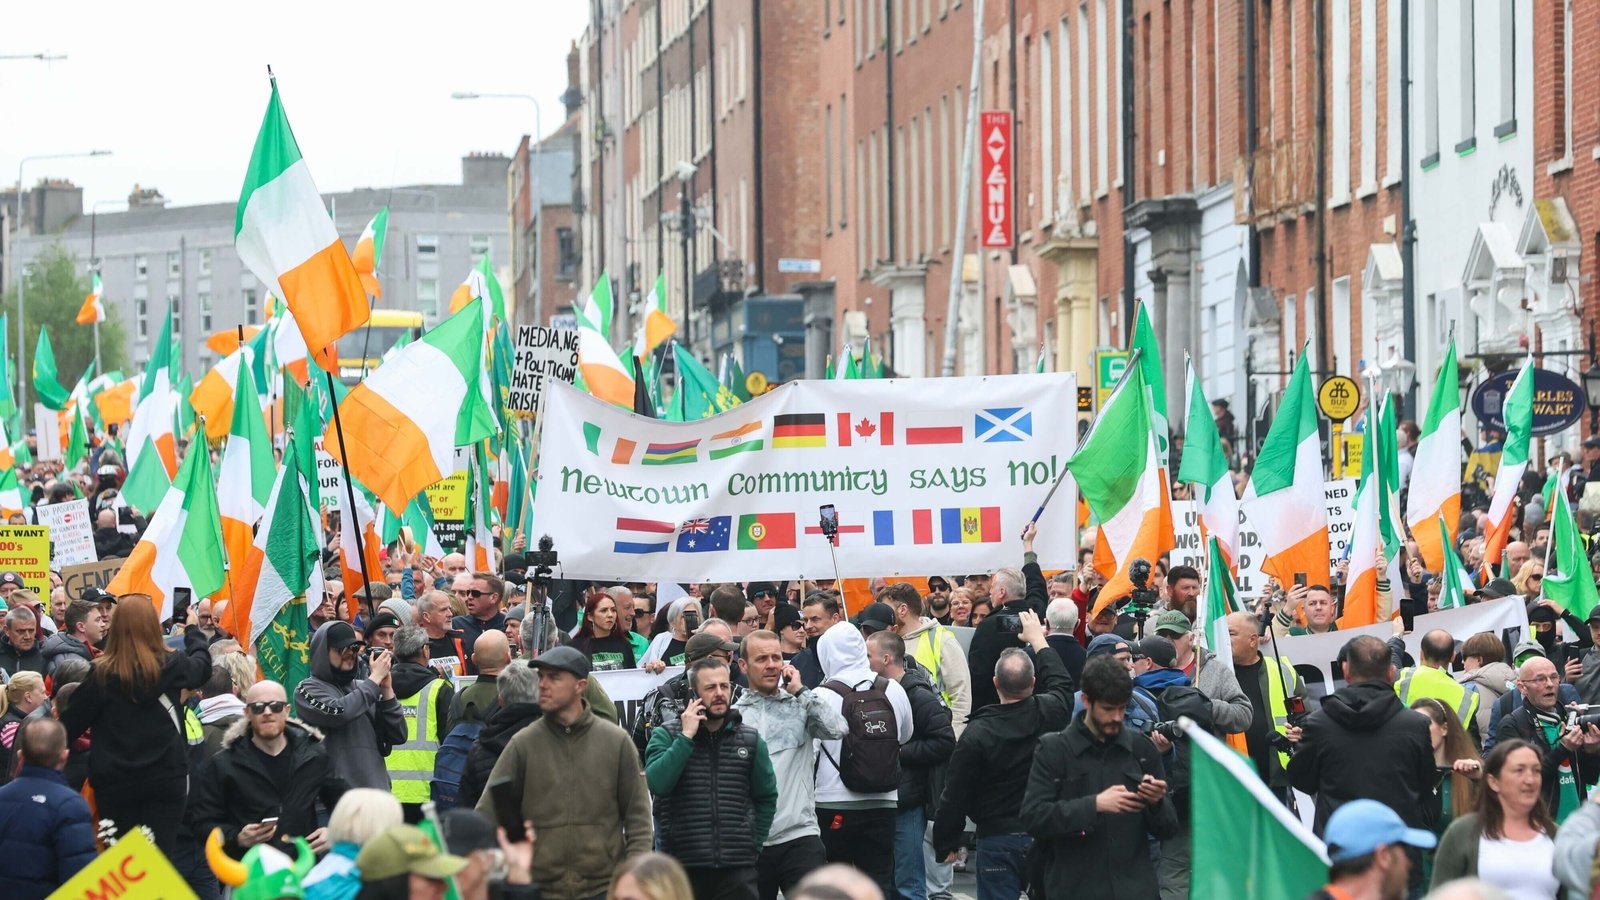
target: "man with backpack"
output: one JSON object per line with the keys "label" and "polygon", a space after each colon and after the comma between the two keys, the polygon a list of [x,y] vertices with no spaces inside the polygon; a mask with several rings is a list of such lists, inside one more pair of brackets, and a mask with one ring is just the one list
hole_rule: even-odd
{"label": "man with backpack", "polygon": [[968,817],[977,826],[977,866],[980,897],[1014,897],[1023,891],[1029,882],[1026,860],[1032,841],[1019,815],[1038,738],[1065,728],[1072,718],[1073,698],[1070,678],[1060,656],[1051,649],[1038,615],[1029,609],[1017,613],[1021,624],[1020,641],[1033,651],[1032,655],[1014,646],[1001,652],[990,680],[1000,701],[974,711],[951,759],[933,828],[933,842],[937,858],[952,860]]}
{"label": "man with backpack", "polygon": [[1157,869],[1163,900],[1181,900],[1188,896],[1189,872],[1189,741],[1177,729],[1176,724],[1181,717],[1187,717],[1207,731],[1213,731],[1215,726],[1211,702],[1176,665],[1177,649],[1171,640],[1159,635],[1140,640],[1135,651],[1136,675],[1133,686],[1146,690],[1156,701],[1160,718],[1149,736],[1163,757],[1167,778],[1167,793],[1178,815],[1179,832],[1162,840],[1160,860]]}
{"label": "man with backpack", "polygon": [[842,740],[819,740],[820,757],[817,769],[817,817],[828,862],[853,864],[874,880],[886,897],[894,894],[894,842],[900,778],[900,747],[914,736],[913,713],[908,695],[899,683],[875,674],[870,667],[865,641],[860,632],[846,621],[829,626],[818,641],[817,656],[825,678],[817,693],[822,702],[842,714],[848,727]]}

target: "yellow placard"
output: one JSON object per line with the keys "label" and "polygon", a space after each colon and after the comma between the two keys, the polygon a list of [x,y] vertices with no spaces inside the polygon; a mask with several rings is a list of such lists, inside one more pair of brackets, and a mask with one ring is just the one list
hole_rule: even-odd
{"label": "yellow placard", "polygon": [[468,472],[457,472],[425,489],[435,520],[454,521],[461,521],[465,518],[468,487]]}
{"label": "yellow placard", "polygon": [[13,571],[21,575],[26,587],[39,595],[48,612],[50,555],[49,528],[41,525],[0,525],[0,572]]}
{"label": "yellow placard", "polygon": [[142,831],[134,829],[49,896],[48,900],[98,900],[102,898],[160,898],[164,900],[194,900],[196,896],[169,861],[144,835]]}

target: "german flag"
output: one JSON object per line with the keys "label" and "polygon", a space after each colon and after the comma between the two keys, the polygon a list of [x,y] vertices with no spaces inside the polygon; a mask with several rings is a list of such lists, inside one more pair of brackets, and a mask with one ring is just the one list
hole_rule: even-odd
{"label": "german flag", "polygon": [[826,446],[826,419],[823,413],[783,414],[775,416],[772,446],[776,448],[820,448]]}

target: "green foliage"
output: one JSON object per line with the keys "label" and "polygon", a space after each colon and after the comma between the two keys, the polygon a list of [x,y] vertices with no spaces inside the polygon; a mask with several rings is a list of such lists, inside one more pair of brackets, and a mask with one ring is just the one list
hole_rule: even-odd
{"label": "green foliage", "polygon": [[[69,390],[94,358],[93,326],[78,325],[75,319],[90,289],[90,277],[81,268],[79,261],[56,243],[34,259],[26,274],[26,319],[22,344],[27,350],[30,367],[41,324],[48,327],[61,381]],[[115,304],[107,301],[107,319],[100,324],[101,371],[128,369],[127,338]],[[17,290],[9,284],[0,305],[11,323],[17,322]],[[14,360],[17,346],[16,333],[4,335],[4,344]]]}

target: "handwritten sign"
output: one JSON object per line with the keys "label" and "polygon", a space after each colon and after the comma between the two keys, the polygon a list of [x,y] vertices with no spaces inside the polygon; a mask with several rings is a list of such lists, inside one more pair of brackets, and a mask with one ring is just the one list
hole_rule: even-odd
{"label": "handwritten sign", "polygon": [[[1353,505],[1357,483],[1355,479],[1341,479],[1326,482],[1324,486],[1330,548],[1330,568],[1346,556],[1353,535],[1354,515]],[[1265,554],[1259,530],[1241,508],[1240,517],[1238,575],[1238,592],[1241,597],[1256,597],[1263,592],[1266,581],[1261,566]],[[1176,546],[1171,555],[1172,565],[1188,565],[1205,572],[1206,562],[1194,501],[1173,501],[1172,506]]]}
{"label": "handwritten sign", "polygon": [[518,327],[514,344],[515,361],[512,371],[507,407],[513,413],[530,417],[538,407],[540,397],[548,380],[556,380],[570,384],[574,382],[578,364],[579,334],[576,330],[526,325]]}
{"label": "handwritten sign", "polygon": [[51,545],[51,567],[59,569],[64,566],[96,561],[97,556],[93,535],[92,521],[86,498],[80,498],[60,503],[37,506],[36,511],[38,524],[48,526]]}
{"label": "handwritten sign", "polygon": [[49,896],[48,900],[109,900],[113,898],[147,897],[168,900],[194,900],[195,894],[160,850],[145,837],[142,831],[134,829],[96,858]]}
{"label": "handwritten sign", "polygon": [[109,558],[109,559],[77,565],[67,566],[62,569],[63,586],[69,599],[79,599],[87,588],[106,589],[126,560],[122,558]]}
{"label": "handwritten sign", "polygon": [[323,438],[318,435],[314,440],[314,446],[320,505],[325,509],[336,506],[344,488],[343,471],[339,463],[325,448]]}
{"label": "handwritten sign", "polygon": [[0,525],[0,572],[10,571],[19,573],[23,579],[25,586],[47,602],[50,592],[49,572],[50,568],[49,528],[42,525]]}

